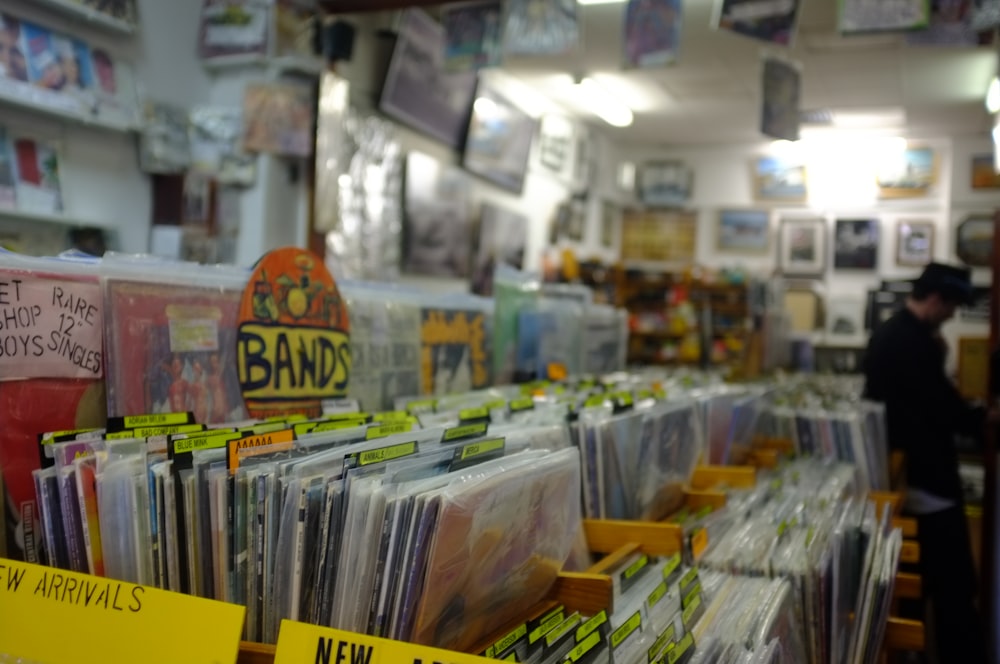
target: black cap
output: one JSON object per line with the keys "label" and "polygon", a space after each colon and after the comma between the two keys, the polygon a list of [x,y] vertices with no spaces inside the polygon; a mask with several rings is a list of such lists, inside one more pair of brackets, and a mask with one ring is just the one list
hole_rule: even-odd
{"label": "black cap", "polygon": [[932,262],[927,265],[919,278],[915,280],[914,285],[928,292],[938,292],[944,299],[962,304],[971,304],[973,300],[973,287],[971,281],[971,271],[967,268]]}

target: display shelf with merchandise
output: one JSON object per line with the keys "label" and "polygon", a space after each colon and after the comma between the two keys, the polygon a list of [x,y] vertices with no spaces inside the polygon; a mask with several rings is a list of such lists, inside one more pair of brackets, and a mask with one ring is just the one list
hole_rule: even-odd
{"label": "display shelf with merchandise", "polygon": [[37,0],[38,4],[72,18],[83,19],[89,25],[109,31],[130,36],[136,32],[136,25],[129,21],[115,17],[105,12],[89,7],[79,0]]}
{"label": "display shelf with merchandise", "polygon": [[223,72],[229,70],[248,67],[264,68],[275,77],[287,74],[297,74],[318,77],[322,74],[326,66],[321,58],[295,55],[288,55],[271,57],[261,54],[251,53],[220,56],[203,60],[204,67],[208,70],[214,72]]}
{"label": "display shelf with merchandise", "polygon": [[36,112],[84,127],[121,133],[129,133],[138,132],[140,128],[138,123],[115,117],[111,118],[86,113],[79,101],[67,95],[62,95],[7,79],[0,78],[0,105],[13,107],[30,113]]}
{"label": "display shelf with merchandise", "polygon": [[116,224],[106,219],[86,219],[63,213],[48,213],[12,208],[0,207],[0,221],[7,219],[19,220],[49,224],[55,224],[68,227],[83,227],[114,228]]}

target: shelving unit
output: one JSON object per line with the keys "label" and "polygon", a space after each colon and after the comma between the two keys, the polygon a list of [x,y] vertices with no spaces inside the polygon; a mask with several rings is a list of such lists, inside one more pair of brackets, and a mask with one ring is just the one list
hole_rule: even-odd
{"label": "shelving unit", "polygon": [[39,113],[80,126],[102,130],[123,133],[138,132],[139,124],[87,114],[81,103],[68,95],[63,95],[40,89],[25,83],[0,78],[0,105],[10,106],[28,112]]}
{"label": "shelving unit", "polygon": [[129,22],[115,17],[84,5],[80,2],[72,0],[34,0],[38,4],[71,18],[83,19],[93,26],[104,30],[129,35],[136,33],[136,26]]}
{"label": "shelving unit", "polygon": [[287,74],[297,74],[318,77],[322,74],[326,66],[323,60],[317,57],[295,56],[278,56],[272,57],[262,54],[253,53],[223,56],[207,59],[203,61],[205,69],[212,72],[223,72],[230,70],[248,67],[257,67],[266,69],[275,76]]}
{"label": "shelving unit", "polygon": [[91,227],[111,229],[114,225],[106,220],[88,219],[77,218],[70,215],[55,213],[45,213],[9,208],[0,207],[0,219],[9,219],[59,225],[67,227]]}

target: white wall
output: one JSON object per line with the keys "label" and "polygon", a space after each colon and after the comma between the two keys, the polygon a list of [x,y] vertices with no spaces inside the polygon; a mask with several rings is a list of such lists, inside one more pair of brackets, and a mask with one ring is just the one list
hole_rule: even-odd
{"label": "white wall", "polygon": [[[694,186],[688,207],[698,212],[696,263],[715,268],[741,266],[757,274],[774,275],[778,258],[778,227],[783,216],[821,216],[828,223],[826,267],[819,280],[825,293],[834,297],[853,297],[863,302],[866,291],[877,286],[880,280],[914,278],[920,270],[896,265],[896,233],[900,219],[930,221],[935,226],[935,260],[959,263],[955,255],[954,228],[965,212],[987,211],[1000,206],[1000,193],[972,192],[969,161],[972,155],[991,152],[990,136],[927,140],[912,143],[933,147],[939,160],[937,184],[921,198],[878,200],[875,195],[873,158],[864,154],[865,148],[880,139],[871,136],[857,140],[843,136],[821,142],[818,149],[805,149],[805,160],[809,181],[809,200],[804,204],[779,205],[754,202],[751,168],[755,158],[788,147],[766,143],[730,146],[709,146],[660,150],[626,147],[617,154],[617,161],[631,161],[680,160],[694,169]],[[878,271],[833,270],[833,225],[836,218],[879,218],[881,234]],[[729,208],[764,208],[771,211],[771,245],[765,255],[727,254],[716,249],[716,236],[719,210]],[[951,364],[953,368],[957,336],[988,334],[987,325],[954,321],[944,330],[952,345]],[[989,286],[989,271],[975,271],[975,283]],[[861,347],[866,340],[862,335],[852,342]],[[824,335],[819,334],[816,341],[824,342]]]}

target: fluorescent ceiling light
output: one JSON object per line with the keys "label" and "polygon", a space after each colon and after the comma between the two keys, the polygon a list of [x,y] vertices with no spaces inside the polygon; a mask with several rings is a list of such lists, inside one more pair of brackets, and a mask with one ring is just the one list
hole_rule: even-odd
{"label": "fluorescent ceiling light", "polygon": [[616,127],[628,127],[634,122],[634,115],[630,108],[621,103],[603,87],[591,78],[585,78],[575,87],[583,103],[588,109],[607,123]]}
{"label": "fluorescent ceiling light", "polygon": [[985,102],[987,110],[992,114],[1000,113],[1000,79],[993,77],[989,85]]}

